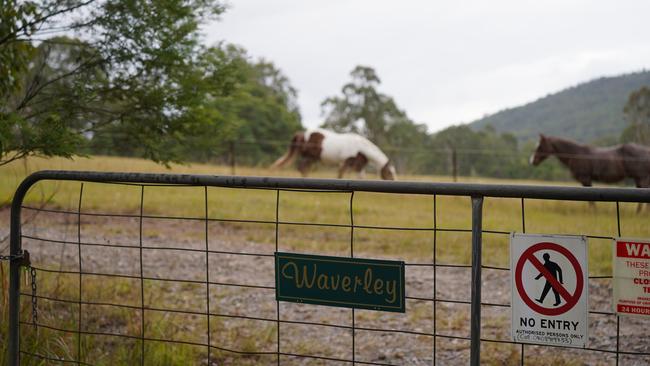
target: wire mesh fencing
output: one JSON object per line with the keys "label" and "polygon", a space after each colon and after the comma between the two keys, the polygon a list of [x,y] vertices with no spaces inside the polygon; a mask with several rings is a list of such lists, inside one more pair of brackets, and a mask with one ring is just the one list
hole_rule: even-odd
{"label": "wire mesh fencing", "polygon": [[[648,213],[637,213],[636,202],[650,202],[650,195],[643,190],[623,189],[511,186],[272,178],[70,172],[40,172],[28,178],[18,190],[12,209],[11,256],[29,252],[29,266],[13,260],[8,353],[10,364],[98,364],[221,364],[256,365],[349,364],[372,365],[524,364],[575,363],[621,365],[643,365],[650,361],[648,319],[616,316],[611,309],[611,240],[615,237],[649,237]],[[511,232],[586,235],[589,239],[589,341],[585,349],[515,343],[510,337],[510,302],[511,294],[508,242]],[[406,263],[406,314],[280,302],[275,299],[274,253],[279,251],[351,257],[401,260]],[[55,182],[64,198],[45,208],[23,200],[30,186]],[[21,227],[21,215],[38,213],[38,218]]]}
{"label": "wire mesh fencing", "polygon": [[[531,156],[536,152],[532,143],[517,147],[517,143],[502,141],[488,145],[482,145],[478,140],[475,144],[443,141],[396,146],[381,146],[396,169],[398,176],[423,174],[427,175],[450,176],[455,183],[460,177],[487,177],[509,179],[524,179],[568,181],[573,179],[569,171],[560,163],[559,159],[568,159],[589,162],[603,157],[586,152],[564,152],[556,151],[552,154],[558,159],[550,159],[537,166],[530,165]],[[288,150],[290,140],[248,140],[230,140],[221,145],[218,151],[212,151],[210,156],[197,156],[189,159],[202,162],[208,161],[229,167],[230,175],[241,174],[252,167],[268,167]],[[621,160],[632,164],[648,162],[648,156],[618,156]],[[317,164],[309,168],[313,171],[333,169],[325,164]],[[365,168],[371,176],[377,174],[380,168],[370,164]],[[633,185],[633,180],[629,179],[621,184]]]}

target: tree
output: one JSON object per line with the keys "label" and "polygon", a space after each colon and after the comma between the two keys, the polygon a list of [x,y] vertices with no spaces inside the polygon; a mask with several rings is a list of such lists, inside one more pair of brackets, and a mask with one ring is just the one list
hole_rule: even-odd
{"label": "tree", "polygon": [[229,45],[225,50],[228,54],[228,58],[236,61],[243,76],[235,91],[227,96],[214,98],[206,105],[206,109],[213,111],[215,120],[223,123],[208,125],[205,131],[193,138],[184,154],[193,160],[205,161],[217,158],[228,159],[231,147],[235,149],[238,163],[253,165],[266,164],[274,160],[286,150],[286,143],[294,133],[302,128],[300,115],[297,103],[297,92],[288,79],[274,64],[263,59],[252,63],[243,49]]}
{"label": "tree", "polygon": [[635,142],[643,144],[650,145],[650,88],[647,87],[643,87],[631,93],[624,108],[624,113],[629,121],[629,125],[623,132],[621,138],[622,142]]}
{"label": "tree", "polygon": [[[490,125],[485,126],[482,130],[476,131],[467,125],[458,125],[449,127],[431,136],[426,160],[422,163],[423,171],[435,174],[449,174],[457,168],[457,174],[463,176],[478,176],[504,178],[568,179],[568,172],[554,159],[537,167],[532,167],[528,162],[528,158],[535,147],[532,142],[525,145],[520,150],[517,140],[513,134],[507,133],[499,133]],[[455,151],[456,159],[455,158],[456,167],[453,167],[452,150]]]}
{"label": "tree", "polygon": [[[474,163],[476,156],[471,150],[481,149],[482,142],[478,133],[474,131],[467,125],[460,125],[458,126],[452,126],[440,131],[431,137],[432,143],[431,153],[427,165],[427,169],[433,173],[440,174],[450,174],[456,169],[457,174],[463,176],[469,176],[474,173],[476,167]],[[452,150],[456,150],[456,161],[452,162]],[[456,163],[456,167],[452,167],[452,163]]]}
{"label": "tree", "polygon": [[398,171],[403,173],[410,172],[425,172],[424,166],[432,153],[430,142],[430,137],[427,132],[427,126],[424,124],[416,124],[407,119],[404,119],[391,124],[387,132],[388,145],[384,148]]}
{"label": "tree", "polygon": [[374,69],[366,66],[358,66],[350,73],[352,80],[341,88],[342,95],[327,98],[321,104],[323,113],[326,117],[323,127],[332,129],[339,132],[354,132],[364,135],[385,151],[399,172],[420,172],[427,159],[427,145],[429,140],[426,125],[422,124],[417,124],[410,120],[405,112],[399,108],[393,98],[377,91],[380,81]]}
{"label": "tree", "polygon": [[287,77],[272,63],[265,60],[261,60],[252,64],[247,68],[248,81],[231,99],[234,103],[232,111],[237,121],[234,137],[237,141],[242,141],[245,145],[238,147],[238,152],[242,153],[244,162],[250,164],[264,164],[272,162],[286,150],[286,143],[296,131],[302,129],[301,118],[297,103],[297,91],[291,85]]}
{"label": "tree", "polygon": [[223,5],[216,0],[172,0],[168,1],[124,0],[105,1],[89,0],[47,0],[21,2],[9,1],[3,4],[0,13],[0,165],[29,155],[70,156],[81,151],[82,147],[90,140],[103,138],[101,134],[122,135],[124,145],[137,146],[137,154],[164,163],[181,159],[177,146],[212,123],[213,112],[205,109],[206,101],[229,94],[241,78],[233,61],[219,47],[207,48],[199,43],[198,26],[210,19],[214,19],[224,11]]}
{"label": "tree", "polygon": [[341,88],[342,96],[329,97],[321,103],[323,113],[326,117],[323,126],[341,132],[354,132],[362,134],[380,146],[386,146],[389,140],[388,136],[391,126],[396,124],[410,121],[404,112],[398,108],[392,97],[377,92],[380,80],[373,68],[365,66],[358,66],[350,73],[352,80]]}

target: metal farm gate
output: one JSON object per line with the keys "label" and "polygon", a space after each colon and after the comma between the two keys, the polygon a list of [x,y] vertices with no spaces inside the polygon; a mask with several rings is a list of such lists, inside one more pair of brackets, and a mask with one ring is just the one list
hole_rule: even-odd
{"label": "metal farm gate", "polygon": [[[8,338],[8,364],[102,364],[96,353],[145,365],[171,363],[175,359],[157,360],[163,347],[181,347],[174,358],[189,348],[201,354],[200,364],[338,364],[388,365],[403,364],[545,364],[558,362],[557,353],[586,364],[650,365],[649,321],[616,316],[607,303],[591,304],[588,318],[597,331],[585,349],[543,346],[512,342],[509,333],[508,266],[492,266],[485,252],[487,239],[505,243],[511,233],[544,228],[544,216],[531,227],[529,210],[542,211],[551,202],[578,201],[610,202],[609,233],[604,235],[597,220],[590,232],[566,232],[609,243],[612,238],[627,234],[622,206],[634,211],[629,203],[650,202],[650,190],[623,188],[593,188],[318,179],[52,171],[41,171],[26,178],[15,193],[11,209],[10,257],[10,274]],[[355,257],[374,241],[359,239],[362,232],[379,232],[380,237],[408,233],[421,236],[431,257],[426,260],[407,260],[406,314],[392,316],[368,311],[276,302],[272,268],[274,252],[287,249],[283,229],[311,230],[318,243],[313,250],[339,243],[339,254]],[[362,194],[384,193],[399,203],[407,195],[426,206],[431,218],[428,225],[383,225],[358,222],[365,209],[357,202]],[[75,209],[24,204],[29,189],[42,180],[77,185]],[[135,190],[140,212],[108,212],[88,204],[91,184]],[[173,190],[190,189],[199,196],[189,207],[197,213],[185,216],[150,214],[145,203],[155,193],[161,200]],[[241,198],[265,205],[274,218],[256,218],[257,207],[242,207],[224,216],[214,214],[215,189],[243,190]],[[471,261],[453,263],[439,259],[448,241],[444,235],[460,235],[466,242]],[[310,212],[335,199],[346,203],[335,222],[310,221]],[[283,216],[285,201],[306,195],[325,198],[316,204],[299,206],[293,216]],[[607,299],[611,274],[590,273],[589,283]],[[518,224],[495,228],[484,226],[484,210],[487,218],[496,213]],[[484,200],[507,199],[512,210],[500,212],[485,210]],[[449,197],[467,202],[467,210],[450,212],[439,202]],[[443,223],[448,215],[465,216],[462,227],[450,227]],[[57,234],[44,224],[50,219],[52,227],[73,227],[69,234]],[[38,214],[30,229],[20,226],[27,213]],[[467,297],[454,296],[464,290],[450,280],[465,278]],[[148,267],[163,260],[163,255],[169,255],[168,267],[152,270]],[[116,355],[121,344],[131,344],[129,355]],[[633,229],[650,236],[647,220]],[[579,202],[584,212],[603,209],[600,202],[595,207]],[[133,264],[132,272],[118,272],[121,262]],[[168,236],[180,233],[192,238],[182,243]],[[55,334],[60,344],[50,345],[46,336]],[[230,234],[245,236],[239,248]],[[496,279],[497,287],[484,288],[489,278]],[[252,278],[260,277],[259,282],[241,280],[246,272]],[[47,247],[61,246],[60,257]],[[295,242],[308,239],[297,230]],[[425,348],[425,355],[415,354],[417,348]],[[508,353],[508,357],[495,359],[495,354]],[[159,329],[168,322],[173,331]],[[248,233],[243,227],[261,227]],[[215,232],[225,235],[216,242]],[[447,270],[448,280],[439,278]],[[270,245],[255,244],[261,240]]]}

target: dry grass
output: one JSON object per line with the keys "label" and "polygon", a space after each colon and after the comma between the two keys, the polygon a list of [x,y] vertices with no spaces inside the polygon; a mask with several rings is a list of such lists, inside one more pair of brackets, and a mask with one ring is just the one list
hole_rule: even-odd
{"label": "dry grass", "polygon": [[[434,197],[419,195],[398,195],[355,192],[353,206],[355,256],[401,259],[411,262],[432,262],[435,239],[437,263],[469,264],[471,251],[471,234],[467,232],[420,230],[389,230],[374,228],[434,228]],[[483,222],[486,229],[505,233],[484,233],[484,265],[509,267],[507,232],[522,232],[524,222],[527,233],[574,234],[608,237],[618,236],[617,212],[615,203],[597,203],[595,209],[584,202],[526,200],[524,221],[521,215],[521,199],[485,199]],[[350,250],[350,195],[346,193],[311,193],[282,191],[280,195],[279,218],[279,243],[281,250],[340,255],[348,255]],[[243,240],[272,248],[275,244],[276,191],[209,187],[208,192],[208,218],[239,221],[221,223],[222,240]],[[0,202],[9,202],[17,185],[30,172],[47,169],[204,174],[230,174],[230,167],[203,165],[173,165],[170,169],[139,159],[96,157],[92,159],[35,159],[0,167]],[[145,187],[143,211],[145,215],[204,218],[204,187]],[[83,212],[136,214],[140,212],[141,187],[133,186],[85,183],[81,208]],[[152,338],[169,338],[205,343],[204,339],[193,338],[195,334],[205,334],[205,320],[186,315],[147,313],[147,330]],[[116,347],[103,337],[83,337],[82,354],[100,364],[128,364],[140,359],[140,343],[136,339],[126,347]],[[26,199],[27,205],[36,205],[51,196],[50,206],[64,210],[77,211],[81,183],[46,181],[35,185]],[[435,203],[437,229],[471,229],[471,203],[468,197],[436,196]],[[217,335],[240,350],[258,350],[274,343],[275,325],[247,333],[244,328],[224,327],[221,319],[212,318],[211,327],[231,330]],[[86,324],[94,328],[140,335],[140,312],[101,309],[95,314],[89,311]],[[150,364],[193,364],[206,357],[204,350],[188,345],[171,346],[158,342],[147,342],[145,352],[157,358],[147,359]],[[46,348],[56,354],[75,359],[77,338],[42,329],[37,335],[26,332],[24,340],[27,347]],[[139,298],[140,286],[126,281],[114,281],[109,285],[85,279],[83,292],[96,301],[120,298]],[[620,204],[621,235],[631,237],[649,237],[648,212],[637,216],[635,204]],[[609,240],[592,238],[589,242],[589,270],[592,275],[611,275],[611,244]],[[485,364],[518,364],[519,350],[517,346],[487,343],[483,350]],[[438,329],[447,329],[450,333],[466,330],[468,313],[440,307],[436,322]],[[74,278],[60,276],[38,285],[56,292],[56,297],[75,298],[78,288]],[[76,330],[76,305],[49,309],[59,305],[43,303],[41,313],[63,317],[64,326]],[[298,176],[293,170],[273,171],[263,168],[242,168],[237,169],[238,175],[273,176]],[[432,322],[430,306],[414,307],[408,314],[409,322]],[[238,365],[269,363],[269,358],[248,356],[235,359]],[[126,234],[129,229],[102,225],[85,225],[86,230],[114,230],[116,235]],[[401,176],[401,180],[450,182],[449,177]],[[546,183],[463,178],[463,182],[542,184]],[[214,351],[212,356],[226,364],[234,362],[230,353]],[[296,350],[306,352],[315,346],[309,339],[296,343]],[[575,360],[556,355],[553,364],[573,365]],[[165,236],[165,228],[153,228],[146,234]],[[148,299],[153,304],[163,300],[167,289],[159,289],[160,297]],[[372,321],[377,313],[360,313],[360,320]],[[321,170],[313,176],[332,178],[332,171]],[[531,358],[526,364],[549,364],[549,359],[541,360]],[[464,351],[468,345],[455,343],[448,346]],[[308,226],[294,223],[330,224],[343,226]],[[493,326],[502,326],[507,320],[495,319]]]}
{"label": "dry grass", "polygon": [[[615,203],[597,203],[595,209],[584,202],[525,200],[525,229],[530,233],[591,235],[609,237],[618,235]],[[72,160],[58,159],[31,159],[24,164],[16,163],[0,168],[0,202],[8,202],[19,182],[30,172],[46,169],[213,174],[229,174],[229,167],[198,164],[190,165],[174,165],[169,169],[141,159],[96,157]],[[354,196],[354,222],[356,226],[411,228],[433,228],[433,196],[403,195],[357,192]],[[357,227],[354,231],[355,251],[364,255],[432,261],[433,231],[400,230],[385,230]],[[280,192],[279,221],[286,222],[350,225],[350,195],[343,193]],[[209,218],[217,219],[275,222],[276,191],[210,187],[208,191]],[[204,218],[204,187],[145,187],[143,214],[182,217]],[[285,250],[319,252],[325,245],[331,253],[349,253],[350,229],[345,227],[319,227],[287,224],[280,227],[281,247]],[[83,189],[82,212],[130,213],[139,213],[141,188],[132,186],[86,183]],[[523,230],[520,200],[486,198],[484,208],[484,229],[507,232]],[[77,211],[81,183],[45,181],[33,187],[25,201],[33,205],[54,194],[52,205],[64,210]],[[437,227],[447,229],[471,229],[471,203],[468,197],[437,196],[436,201]],[[470,251],[470,234],[461,232],[437,232],[437,261],[445,263],[468,263]],[[628,237],[647,237],[649,229],[647,225],[648,212],[636,215],[636,204],[620,204],[621,234]],[[225,224],[230,234],[260,243],[273,244],[275,225],[240,222]],[[486,265],[508,266],[508,235],[484,234],[484,256]],[[590,273],[601,275],[611,273],[609,240],[590,239]],[[289,169],[274,171],[263,168],[240,167],[237,174],[264,176],[296,176],[296,172]],[[403,176],[402,180],[449,182],[449,177]],[[542,184],[543,182],[517,182],[489,179],[461,178],[465,182]],[[314,176],[331,177],[332,171],[321,170]]]}
{"label": "dry grass", "polygon": [[[617,236],[616,205],[612,203],[597,203],[595,209],[584,202],[525,200],[525,223],[527,232],[551,234],[575,234],[610,237]],[[16,163],[0,168],[0,201],[9,202],[18,183],[30,172],[47,169],[214,174],[228,174],[230,167],[203,165],[173,165],[170,169],[139,159],[97,157],[92,159],[31,159],[24,164]],[[399,195],[358,192],[354,196],[354,224],[360,226],[433,228],[433,196]],[[340,225],[350,225],[349,194],[329,193],[281,192],[279,218],[281,222],[322,223]],[[431,231],[384,230],[356,228],[354,232],[355,250],[368,255],[431,261],[433,236]],[[209,217],[214,219],[275,221],[276,191],[226,188],[208,188]],[[144,214],[205,218],[203,187],[147,187],[144,191]],[[350,229],[343,227],[318,227],[299,225],[281,225],[282,247],[288,250],[317,251],[325,244],[334,252],[346,253],[349,247]],[[82,212],[138,213],[140,209],[140,187],[87,183],[83,187]],[[483,221],[485,230],[522,232],[521,201],[517,199],[499,199],[489,198],[485,200]],[[436,200],[437,228],[456,229],[471,229],[471,205],[468,197],[437,196]],[[51,204],[61,209],[75,211],[78,205],[80,182],[45,182],[35,185],[27,197],[27,204],[34,204],[55,193]],[[439,232],[437,236],[437,260],[441,262],[467,263],[470,251],[470,237],[468,233]],[[620,204],[622,236],[631,237],[647,236],[648,211],[637,216],[635,204]],[[484,239],[484,257],[487,265],[508,266],[508,235],[485,234]],[[589,265],[592,274],[609,274],[611,270],[609,241],[592,238],[590,242]],[[274,225],[235,223],[228,225],[233,234],[261,243],[274,243]],[[242,175],[296,176],[296,172],[289,169],[274,171],[262,168],[242,168],[236,171]],[[449,182],[449,177],[403,176],[404,180]],[[517,182],[489,179],[474,179],[463,178],[464,182],[541,184],[539,182]],[[331,171],[318,171],[315,176],[331,177]]]}

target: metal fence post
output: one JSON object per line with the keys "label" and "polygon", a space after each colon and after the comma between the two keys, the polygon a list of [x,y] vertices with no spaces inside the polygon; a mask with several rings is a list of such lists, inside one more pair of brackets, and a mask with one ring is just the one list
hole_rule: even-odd
{"label": "metal fence post", "polygon": [[[19,323],[20,289],[20,271],[21,261],[14,258],[10,262],[9,312],[9,319],[8,340],[7,357],[8,365],[19,365]],[[10,217],[10,256],[18,256],[22,254],[21,235],[21,209],[24,198],[31,185],[39,179],[32,175],[24,180],[19,186],[16,191],[12,203]]]}
{"label": "metal fence post", "polygon": [[[10,262],[10,277],[9,300],[9,319],[8,342],[8,365],[19,365],[19,316],[20,270],[20,262],[13,258]],[[20,230],[19,212],[18,219],[15,220],[12,210],[12,223],[10,246],[11,246],[10,253],[13,256],[21,253],[19,235],[14,233]],[[17,220],[17,229],[14,229],[14,221]]]}
{"label": "metal fence post", "polygon": [[483,196],[472,196],[472,269],[471,292],[471,309],[470,332],[471,343],[470,348],[470,365],[475,366],[480,366],[480,344],[481,322],[481,264],[482,242],[482,214]]}

